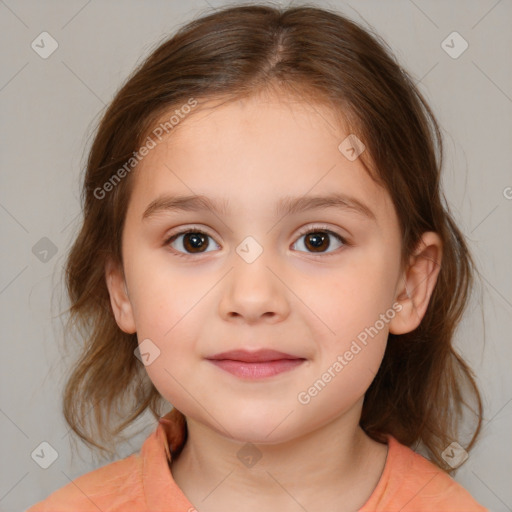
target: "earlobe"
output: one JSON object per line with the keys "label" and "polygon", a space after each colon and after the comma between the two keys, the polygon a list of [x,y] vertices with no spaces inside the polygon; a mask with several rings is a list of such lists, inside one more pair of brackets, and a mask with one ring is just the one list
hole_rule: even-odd
{"label": "earlobe", "polygon": [[108,261],[105,268],[105,277],[110,299],[116,322],[121,330],[127,333],[132,334],[136,332],[136,328],[134,318],[132,305],[129,298],[125,280],[122,270],[116,265],[112,261]]}
{"label": "earlobe", "polygon": [[425,314],[441,268],[442,252],[442,242],[438,234],[434,232],[425,232],[422,236],[418,248],[411,257],[409,266],[401,277],[401,286],[397,289],[396,301],[403,307],[391,321],[389,325],[389,331],[393,334],[403,334],[412,331],[418,327]]}

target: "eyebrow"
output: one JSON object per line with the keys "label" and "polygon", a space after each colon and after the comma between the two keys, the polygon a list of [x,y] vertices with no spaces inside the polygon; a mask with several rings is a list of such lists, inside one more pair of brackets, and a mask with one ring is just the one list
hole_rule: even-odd
{"label": "eyebrow", "polygon": [[[275,214],[278,217],[291,214],[295,214],[310,210],[324,208],[336,208],[345,211],[358,214],[376,222],[376,217],[374,213],[367,205],[355,198],[341,193],[334,193],[329,195],[317,196],[306,196],[296,197],[286,196],[280,199],[276,205]],[[203,195],[176,196],[164,195],[151,202],[142,215],[143,220],[162,212],[183,211],[211,211],[219,215],[226,216],[228,211],[228,201],[224,199],[220,201],[209,198]]]}

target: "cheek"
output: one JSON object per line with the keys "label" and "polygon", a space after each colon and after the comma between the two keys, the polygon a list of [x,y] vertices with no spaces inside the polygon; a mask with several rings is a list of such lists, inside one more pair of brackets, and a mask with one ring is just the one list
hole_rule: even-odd
{"label": "cheek", "polygon": [[194,317],[188,317],[184,314],[171,314],[167,311],[161,315],[168,321],[164,321],[159,317],[155,317],[154,322],[152,311],[144,310],[145,316],[141,321],[141,327],[138,332],[138,341],[142,351],[142,344],[150,340],[149,347],[154,350],[156,355],[146,369],[148,376],[161,395],[169,402],[183,411],[188,411],[190,399],[189,393],[200,395],[198,391],[198,383],[195,377],[199,360],[197,342],[198,322],[192,321]]}
{"label": "cheek", "polygon": [[379,330],[364,330],[357,336],[352,337],[340,335],[335,342],[328,345],[324,345],[319,364],[315,364],[315,370],[310,374],[310,378],[302,383],[300,391],[297,395],[297,402],[305,407],[304,413],[308,412],[310,416],[318,415],[318,419],[326,414],[333,418],[342,411],[350,409],[356,402],[362,398],[374,379],[379,369],[385,352],[387,341],[387,329]]}
{"label": "cheek", "polygon": [[308,304],[315,304],[315,313],[323,320],[326,327],[323,337],[330,347],[338,343],[337,349],[343,349],[344,344],[348,343],[359,336],[364,343],[364,333],[376,325],[377,331],[384,331],[384,339],[390,321],[396,312],[392,309],[398,264],[390,265],[383,254],[376,248],[375,251],[365,251],[365,255],[356,253],[338,269],[333,269],[327,277],[323,277],[323,286],[310,286],[307,290]]}
{"label": "cheek", "polygon": [[317,417],[317,421],[323,421],[327,419],[337,417],[341,412],[350,410],[355,404],[362,399],[375,377],[382,359],[385,344],[378,342],[370,347],[363,348],[361,352],[353,357],[351,361],[340,362],[335,360],[339,365],[333,364],[323,367],[324,372],[316,377],[310,382],[304,384],[297,396],[297,401],[299,405],[299,411],[311,418]]}
{"label": "cheek", "polygon": [[328,381],[330,390],[325,397],[333,393],[331,398],[335,399],[336,391],[347,398],[364,394],[379,369],[386,347],[390,323],[397,313],[393,308],[394,274],[398,267],[392,269],[384,257],[377,257],[378,252],[374,252],[365,257],[355,257],[349,268],[332,273],[329,283],[329,293],[321,295],[319,289],[309,291],[308,298],[321,306],[318,311],[328,328],[323,330],[322,336],[317,333],[317,339],[322,345],[320,354],[322,371],[331,373],[319,375],[320,385]]}
{"label": "cheek", "polygon": [[125,264],[127,279],[130,286],[130,300],[132,305],[138,333],[142,336],[165,339],[171,335],[187,316],[194,316],[194,311],[203,299],[205,295],[215,282],[214,276],[201,276],[196,272],[184,270],[177,265],[172,265],[169,260],[169,256],[162,250],[156,254],[149,252],[145,258],[144,251],[127,259]]}
{"label": "cheek", "polygon": [[184,393],[180,383],[184,385],[192,378],[189,370],[197,362],[199,350],[197,345],[202,327],[201,316],[207,314],[208,306],[208,298],[207,293],[214,283],[212,276],[202,278],[187,272],[180,272],[162,258],[145,259],[143,254],[138,255],[132,254],[125,262],[126,276],[130,286],[130,298],[133,308],[139,345],[146,343],[157,355],[146,368],[149,377],[159,391],[168,401],[178,406],[180,398]]}

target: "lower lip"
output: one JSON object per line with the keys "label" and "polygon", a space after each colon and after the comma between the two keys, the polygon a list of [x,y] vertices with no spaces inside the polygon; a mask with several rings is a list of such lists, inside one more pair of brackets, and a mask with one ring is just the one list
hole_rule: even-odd
{"label": "lower lip", "polygon": [[214,364],[220,368],[240,378],[251,379],[257,379],[269,377],[292,370],[304,362],[304,359],[283,359],[270,361],[256,362],[247,362],[225,359],[227,360],[209,360]]}

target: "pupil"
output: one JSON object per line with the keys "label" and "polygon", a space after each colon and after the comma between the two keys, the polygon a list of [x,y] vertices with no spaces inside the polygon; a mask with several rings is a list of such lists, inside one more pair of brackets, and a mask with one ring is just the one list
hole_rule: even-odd
{"label": "pupil", "polygon": [[[312,233],[307,236],[306,241],[307,245],[310,245],[314,251],[319,252],[317,249],[322,248],[322,244],[325,242],[326,238],[329,243],[328,238],[325,234],[320,233],[316,232],[318,233]],[[327,245],[324,249],[328,248],[329,244],[328,242]]]}

